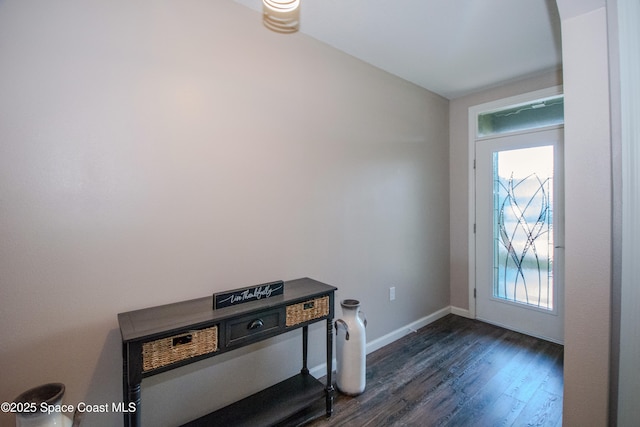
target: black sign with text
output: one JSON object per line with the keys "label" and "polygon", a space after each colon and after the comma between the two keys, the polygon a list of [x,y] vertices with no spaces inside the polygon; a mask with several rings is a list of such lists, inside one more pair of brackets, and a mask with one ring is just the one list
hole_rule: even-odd
{"label": "black sign with text", "polygon": [[284,281],[280,280],[246,288],[239,289],[213,294],[213,310],[257,300],[268,298],[278,295],[282,295],[284,292]]}

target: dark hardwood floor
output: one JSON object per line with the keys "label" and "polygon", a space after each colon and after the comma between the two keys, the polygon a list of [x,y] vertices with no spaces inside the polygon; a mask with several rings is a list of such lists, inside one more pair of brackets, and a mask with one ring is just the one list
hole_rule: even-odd
{"label": "dark hardwood floor", "polygon": [[325,418],[322,404],[296,417],[282,425],[315,427],[332,426],[475,426],[561,426],[563,391],[563,346],[480,322],[453,315],[449,315],[367,356],[367,387],[364,393],[356,397],[348,397],[336,392],[333,417]]}

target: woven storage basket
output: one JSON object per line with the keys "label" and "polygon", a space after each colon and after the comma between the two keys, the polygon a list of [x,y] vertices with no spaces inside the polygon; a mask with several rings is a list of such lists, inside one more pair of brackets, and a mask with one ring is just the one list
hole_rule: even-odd
{"label": "woven storage basket", "polygon": [[191,331],[177,335],[149,342],[143,344],[142,348],[143,366],[143,372],[147,372],[193,357],[198,356],[217,351],[218,347],[218,330],[217,326],[204,329]]}
{"label": "woven storage basket", "polygon": [[292,326],[314,319],[326,316],[329,314],[329,296],[323,297],[287,306],[286,309],[286,326]]}

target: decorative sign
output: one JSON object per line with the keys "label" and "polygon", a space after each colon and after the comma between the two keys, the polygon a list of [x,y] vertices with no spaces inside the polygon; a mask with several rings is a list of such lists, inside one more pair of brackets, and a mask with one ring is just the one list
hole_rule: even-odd
{"label": "decorative sign", "polygon": [[284,281],[280,280],[259,285],[252,287],[238,289],[221,293],[213,294],[213,310],[222,308],[271,297],[278,295],[282,295],[284,292]]}

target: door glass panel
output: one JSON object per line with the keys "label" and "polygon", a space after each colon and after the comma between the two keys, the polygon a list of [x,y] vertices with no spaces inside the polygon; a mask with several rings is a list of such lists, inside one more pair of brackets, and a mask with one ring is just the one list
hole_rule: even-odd
{"label": "door glass panel", "polygon": [[493,248],[494,252],[493,297],[546,310],[554,310],[553,273],[553,170],[554,162],[553,146],[536,147],[495,152],[493,160],[493,183],[494,189],[493,212]]}
{"label": "door glass panel", "polygon": [[477,133],[478,137],[483,137],[505,133],[519,131],[535,129],[555,125],[559,125],[564,123],[564,100],[563,95],[538,100],[524,104],[512,106],[501,110],[486,112],[478,115],[478,126]]}

